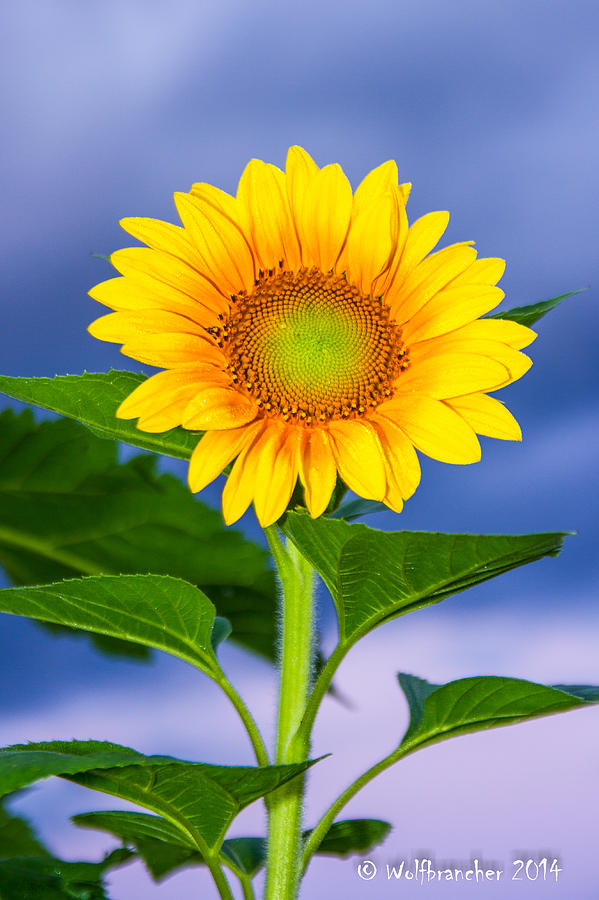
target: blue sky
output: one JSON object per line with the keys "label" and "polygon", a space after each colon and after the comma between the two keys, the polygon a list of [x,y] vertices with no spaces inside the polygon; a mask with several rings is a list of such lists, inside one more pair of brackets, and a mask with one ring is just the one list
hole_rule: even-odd
{"label": "blue sky", "polygon": [[[317,752],[337,749],[341,761],[338,785],[393,741],[400,722],[386,712],[394,697],[393,672],[401,668],[435,680],[485,671],[549,681],[599,681],[597,658],[597,346],[597,115],[599,72],[596,49],[599,14],[592,2],[504,2],[308,3],[295,7],[268,3],[113,0],[97,5],[25,0],[3,10],[2,113],[6,136],[0,170],[4,212],[2,225],[4,326],[0,335],[1,370],[11,375],[39,375],[133,367],[115,348],[88,337],[85,326],[101,311],[85,292],[108,275],[107,264],[90,256],[128,245],[117,219],[137,215],[176,220],[171,194],[201,179],[232,191],[249,157],[283,164],[287,146],[300,142],[321,164],[339,161],[354,184],[377,163],[393,157],[413,189],[408,209],[411,219],[436,208],[452,211],[447,241],[475,239],[481,254],[506,257],[507,307],[591,285],[539,324],[531,373],[503,394],[526,434],[522,445],[484,441],[482,463],[462,468],[424,461],[422,484],[400,518],[388,513],[371,519],[376,527],[478,531],[577,530],[563,555],[508,576],[374,634],[339,677],[368,723],[333,706],[317,734]],[[440,858],[467,859],[474,851],[505,860],[517,847],[562,854],[570,874],[554,893],[577,900],[593,897],[587,825],[596,805],[597,713],[586,712],[448,743],[388,777],[350,812],[390,817],[397,829],[376,857],[384,862],[426,847]],[[101,659],[79,641],[49,638],[29,623],[4,616],[0,638],[4,683],[13,685],[2,697],[4,740],[106,736],[146,750],[219,761],[247,761],[247,749],[216,696],[185,667],[162,658],[149,668]],[[103,840],[71,829],[65,814],[114,803],[57,782],[40,788],[21,801],[63,853],[98,852]],[[318,863],[304,897],[330,897],[333,882],[346,897],[385,896],[385,889],[359,883],[352,861]],[[231,648],[229,662],[268,725],[274,703],[269,669]],[[156,893],[135,867],[114,878],[113,899],[196,896],[192,878],[179,876]],[[211,728],[190,737],[185,712],[187,698],[204,711]],[[167,727],[155,727],[155,696],[163,698]],[[539,884],[501,896],[544,896]],[[314,775],[315,792],[330,790],[329,775]],[[332,617],[325,605],[322,623],[329,634]],[[241,527],[257,535],[251,514]],[[218,505],[219,485],[205,492]]]}

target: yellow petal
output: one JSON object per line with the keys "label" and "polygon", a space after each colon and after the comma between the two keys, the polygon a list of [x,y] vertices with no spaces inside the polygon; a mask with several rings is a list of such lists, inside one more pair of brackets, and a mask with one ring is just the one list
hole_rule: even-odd
{"label": "yellow petal", "polygon": [[410,227],[406,237],[402,255],[394,279],[394,292],[395,294],[408,274],[437,244],[447,227],[449,220],[449,213],[445,211],[437,211],[425,215],[414,222]]}
{"label": "yellow petal", "polygon": [[[476,322],[463,328],[444,336],[413,345],[409,352],[411,363],[410,369],[400,375],[397,385],[403,391],[403,384],[410,382],[409,378],[404,382],[404,377],[413,369],[413,374],[419,373],[423,362],[428,359],[439,359],[442,354],[474,354],[502,365],[507,370],[507,377],[504,382],[496,384],[497,389],[522,377],[532,364],[529,357],[500,341],[479,339],[469,336],[467,330]],[[495,389],[491,387],[482,388],[482,384],[477,390],[486,391]],[[466,390],[459,393],[470,392]],[[491,369],[488,376],[491,377]]]}
{"label": "yellow petal", "polygon": [[229,218],[234,223],[238,223],[238,215],[239,211],[237,202],[234,197],[222,190],[208,183],[195,183],[190,190],[190,195],[204,202]]}
{"label": "yellow petal", "polygon": [[277,430],[273,424],[265,434],[260,447],[259,460],[256,471],[256,480],[254,498],[254,506],[259,523],[264,528],[276,522],[286,510],[297,480],[298,470],[298,462],[303,428],[290,428],[283,426]]}
{"label": "yellow petal", "polygon": [[261,439],[269,427],[272,420],[260,420],[261,428],[257,429],[257,434],[250,443],[245,446],[238,456],[227,479],[222,496],[223,517],[226,524],[231,525],[244,514],[253,499],[256,481],[256,473],[260,458],[260,447]]}
{"label": "yellow petal", "polygon": [[387,490],[382,502],[384,502],[393,512],[400,513],[402,510],[404,505],[399,486],[392,473],[387,467]]}
{"label": "yellow petal", "polygon": [[391,500],[395,494],[396,511],[400,511],[402,505],[397,502],[397,494],[401,499],[406,500],[413,495],[420,482],[421,473],[419,461],[413,445],[397,424],[390,420],[375,414],[371,420],[378,433],[387,466],[387,472],[388,492],[384,501],[387,503],[388,496]]}
{"label": "yellow petal", "polygon": [[522,434],[519,424],[506,407],[498,400],[485,394],[472,394],[466,397],[452,399],[448,404],[466,420],[477,433],[487,436],[507,440],[522,440]]}
{"label": "yellow petal", "polygon": [[328,505],[336,483],[336,477],[337,471],[328,433],[324,429],[316,428],[310,430],[301,455],[299,472],[304,491],[306,505],[313,519],[322,514]]}
{"label": "yellow petal", "polygon": [[391,308],[393,317],[401,324],[408,322],[437,292],[452,284],[453,280],[470,265],[476,257],[475,249],[465,244],[459,244],[448,247],[429,256],[409,272],[400,290],[396,290],[399,282],[395,281],[386,298]]}
{"label": "yellow petal", "polygon": [[140,286],[121,277],[114,277],[96,285],[88,291],[89,296],[106,306],[118,310],[156,307],[157,303],[145,302],[147,294]]}
{"label": "yellow petal", "polygon": [[240,229],[222,212],[205,201],[182,193],[175,193],[175,203],[184,225],[202,262],[204,268],[202,272],[227,298],[243,290],[251,291],[254,286],[255,277],[253,257],[247,242]]}
{"label": "yellow petal", "polygon": [[226,300],[219,294],[218,307],[213,303],[211,297],[205,296],[206,302],[191,299],[189,296],[137,271],[133,276],[113,278],[96,285],[88,294],[98,301],[118,311],[135,310],[162,309],[182,314],[198,322],[213,324],[217,311],[226,309]]}
{"label": "yellow petal", "polygon": [[275,167],[254,158],[246,167],[241,177],[237,194],[240,222],[254,249],[263,270],[277,269],[281,261],[287,269],[294,270],[300,266],[301,260],[298,241],[288,203],[284,173]]}
{"label": "yellow petal", "polygon": [[325,273],[334,267],[346,237],[351,216],[352,204],[352,188],[339,165],[333,164],[324,167],[307,183],[303,207],[303,214],[300,222],[296,221],[302,252],[302,263],[307,266],[316,265]]}
{"label": "yellow petal", "polygon": [[412,184],[411,182],[407,182],[399,185],[399,190],[404,206],[407,202],[409,198],[411,192]]}
{"label": "yellow petal", "polygon": [[477,462],[481,454],[479,443],[473,430],[463,418],[441,401],[422,395],[401,395],[376,408],[378,414],[390,419],[400,427],[417,449],[429,456],[443,462],[457,464],[467,464]]}
{"label": "yellow petal", "polygon": [[397,188],[398,182],[398,175],[397,164],[392,160],[388,160],[368,173],[356,189],[353,201],[352,218],[356,217],[367,208],[377,197]]}
{"label": "yellow petal", "polygon": [[461,274],[455,279],[456,286],[473,284],[496,285],[503,275],[505,270],[505,260],[498,258],[484,258],[476,260]]}
{"label": "yellow petal", "polygon": [[499,388],[508,382],[511,374],[507,367],[495,359],[481,354],[462,352],[440,352],[435,354],[431,353],[415,360],[411,355],[409,368],[400,374],[396,382],[396,390],[403,394],[411,392],[420,393],[439,399],[459,396],[472,392],[487,391]]}
{"label": "yellow petal", "polygon": [[153,334],[166,332],[194,334],[205,337],[206,333],[205,328],[185,317],[162,310],[146,310],[139,312],[117,312],[106,315],[92,322],[88,328],[89,334],[101,340],[118,343],[124,343],[134,338],[139,338],[146,334]]}
{"label": "yellow petal", "polygon": [[119,223],[124,230],[153,249],[166,252],[186,262],[193,267],[197,264],[198,258],[183,228],[156,219],[135,217],[122,218]]}
{"label": "yellow petal", "polygon": [[397,245],[399,223],[397,199],[395,193],[388,192],[379,196],[352,221],[347,241],[347,264],[349,280],[365,294],[371,294],[373,281],[389,267]]}
{"label": "yellow petal", "polygon": [[165,253],[145,248],[128,248],[111,253],[111,264],[123,275],[128,276],[135,280],[136,276],[150,277],[186,295],[191,299],[219,312],[228,310],[228,305],[221,295],[207,279],[203,277],[193,268],[182,261]]}
{"label": "yellow petal", "polygon": [[185,405],[187,405],[198,390],[198,385],[211,380],[218,384],[224,377],[217,367],[207,364],[195,364],[174,369],[170,369],[151,376],[141,383],[120,405],[116,412],[117,418],[128,419],[151,415],[154,411],[161,411],[177,398],[182,390],[192,387]]}
{"label": "yellow petal", "polygon": [[456,333],[456,337],[467,339],[501,341],[518,350],[530,345],[538,335],[531,329],[508,319],[500,319],[490,318],[476,321],[462,328]]}
{"label": "yellow petal", "polygon": [[366,499],[382,500],[386,492],[386,477],[383,453],[376,431],[368,422],[355,419],[334,421],[329,422],[328,430],[337,468],[342,479],[352,491]]}
{"label": "yellow petal", "polygon": [[203,435],[193,452],[190,460],[188,474],[188,481],[190,489],[193,493],[199,492],[221,474],[225,468],[254,438],[263,427],[262,419],[248,425],[244,425],[238,428],[220,431],[210,431]]}
{"label": "yellow petal", "polygon": [[169,368],[181,363],[214,361],[223,362],[223,355],[212,342],[197,335],[174,333],[162,333],[160,334],[146,334],[126,342],[120,350],[123,354],[144,363],[162,368]]}
{"label": "yellow petal", "polygon": [[[405,208],[405,202],[400,185],[395,192],[397,203],[398,227],[397,232],[396,247],[388,268],[375,281],[372,286],[372,292],[373,296],[384,295],[388,303],[388,299],[387,295],[393,285],[399,270],[404,250],[405,244],[409,231],[409,225]],[[342,258],[345,252],[345,247],[342,256]]]}
{"label": "yellow petal", "polygon": [[307,265],[308,251],[304,243],[303,225],[305,204],[311,182],[317,175],[319,168],[309,154],[302,147],[294,146],[288,150],[286,165],[286,185],[288,200],[293,222],[299,245],[303,264]]}
{"label": "yellow petal", "polygon": [[138,419],[137,428],[150,433],[161,433],[181,425],[183,414],[187,406],[198,390],[198,384],[189,384],[173,392],[168,402],[163,396],[160,403],[154,409]]}
{"label": "yellow petal", "polygon": [[193,430],[216,430],[236,428],[252,421],[257,417],[258,408],[254,400],[243,395],[234,389],[223,387],[210,387],[198,393],[186,408],[182,421],[183,427]]}
{"label": "yellow petal", "polygon": [[338,164],[325,167],[306,180],[303,186],[303,195],[297,209],[293,207],[294,217],[302,255],[302,263],[306,266],[318,266],[324,273],[332,269],[341,251],[350,221],[352,204],[352,190],[349,182]]}
{"label": "yellow petal", "polygon": [[481,285],[466,285],[456,288],[454,280],[450,286],[440,291],[406,322],[402,336],[409,347],[415,342],[425,340],[451,332],[495,308],[502,300],[504,293],[499,288]]}

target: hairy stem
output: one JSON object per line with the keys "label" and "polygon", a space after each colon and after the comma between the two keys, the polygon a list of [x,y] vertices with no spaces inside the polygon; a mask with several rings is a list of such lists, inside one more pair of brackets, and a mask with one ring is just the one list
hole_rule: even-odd
{"label": "hairy stem", "polygon": [[[312,568],[289,540],[285,546],[273,526],[265,530],[283,589],[282,607],[281,672],[276,752],[276,763],[281,764],[306,761],[309,749],[309,734],[299,734],[298,730],[305,712],[310,685],[313,649],[313,599],[314,577]],[[301,873],[301,825],[305,779],[301,775],[271,794],[269,814],[269,828],[265,900],[295,900]]]}
{"label": "hairy stem", "polygon": [[318,678],[309,698],[299,729],[298,737],[309,740],[319,708],[330,687],[336,671],[351,646],[340,643],[327,661]]}
{"label": "hairy stem", "polygon": [[240,696],[224,675],[220,671],[212,676],[231,702],[241,719],[252,745],[258,765],[263,766],[267,766],[270,762],[267,751],[260,732],[249,710]]}
{"label": "hairy stem", "polygon": [[204,858],[218,890],[221,900],[234,900],[234,897],[222,867],[218,855],[211,853],[205,853]]}

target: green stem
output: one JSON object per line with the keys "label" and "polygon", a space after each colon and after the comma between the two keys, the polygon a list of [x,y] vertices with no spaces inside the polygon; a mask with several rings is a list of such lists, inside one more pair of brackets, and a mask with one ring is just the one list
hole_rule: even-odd
{"label": "green stem", "polygon": [[251,876],[239,868],[224,856],[221,855],[221,859],[222,865],[230,870],[238,879],[242,890],[243,900],[256,900]]}
{"label": "green stem", "polygon": [[230,701],[237,712],[245,728],[252,745],[257,762],[259,766],[266,766],[270,764],[269,757],[260,732],[249,710],[240,696],[219,668],[211,677],[219,685]]}
{"label": "green stem", "polygon": [[340,643],[327,661],[318,678],[311,693],[299,728],[298,737],[309,740],[319,708],[330,687],[334,675],[344,657],[350,648],[350,645]]}
{"label": "green stem", "polygon": [[225,875],[218,855],[211,853],[204,853],[204,859],[218,890],[221,900],[235,900],[235,899]]}
{"label": "green stem", "polygon": [[361,789],[379,774],[410,752],[397,749],[374,765],[364,773],[343,792],[333,803],[313,830],[305,845],[302,858],[301,870],[304,871],[313,855],[317,850],[337,816],[344,807]]}
{"label": "green stem", "polygon": [[[314,576],[312,567],[301,555],[289,540],[284,546],[275,528],[271,526],[266,533],[283,589],[281,655],[281,673],[276,751],[276,763],[281,764],[306,761],[309,750],[309,733],[297,734],[305,711],[310,685],[313,648],[313,598]],[[299,884],[302,838],[301,825],[305,779],[302,775],[271,794],[265,900],[295,900]]]}
{"label": "green stem", "polygon": [[240,883],[242,888],[243,896],[244,900],[255,900],[255,895],[252,882],[250,876],[246,876],[240,879]]}

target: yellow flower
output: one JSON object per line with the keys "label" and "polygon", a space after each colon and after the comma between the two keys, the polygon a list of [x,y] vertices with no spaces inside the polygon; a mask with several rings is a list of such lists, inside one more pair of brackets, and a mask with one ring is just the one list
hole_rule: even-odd
{"label": "yellow flower", "polygon": [[505,267],[501,259],[478,259],[470,241],[432,252],[448,224],[448,212],[431,212],[408,226],[405,207],[410,185],[398,185],[397,166],[390,160],[369,173],[354,192],[339,165],[318,166],[302,148],[290,148],[285,171],[253,159],[242,174],[235,198],[203,182],[174,197],[184,228],[153,219],[127,218],[120,225],[147,246],[113,252],[110,260],[122,276],[98,284],[89,294],[115,311],[93,322],[89,331],[98,338],[123,344],[123,354],[165,370],[148,378],[119,406],[119,418],[138,418],[139,429],[158,433],[179,426],[203,433],[188,466],[190,490],[199,492],[235,459],[222,496],[225,522],[234,523],[253,501],[260,524],[269,526],[283,514],[299,476],[308,510],[315,518],[327,508],[338,474],[353,492],[399,511],[419,484],[420,468],[415,449],[443,462],[465,464],[481,458],[477,433],[504,439],[521,439],[518,423],[500,402],[486,394],[522,377],[531,361],[518,351],[534,339],[535,333],[508,320],[478,319],[499,304],[504,294],[496,285]]}

